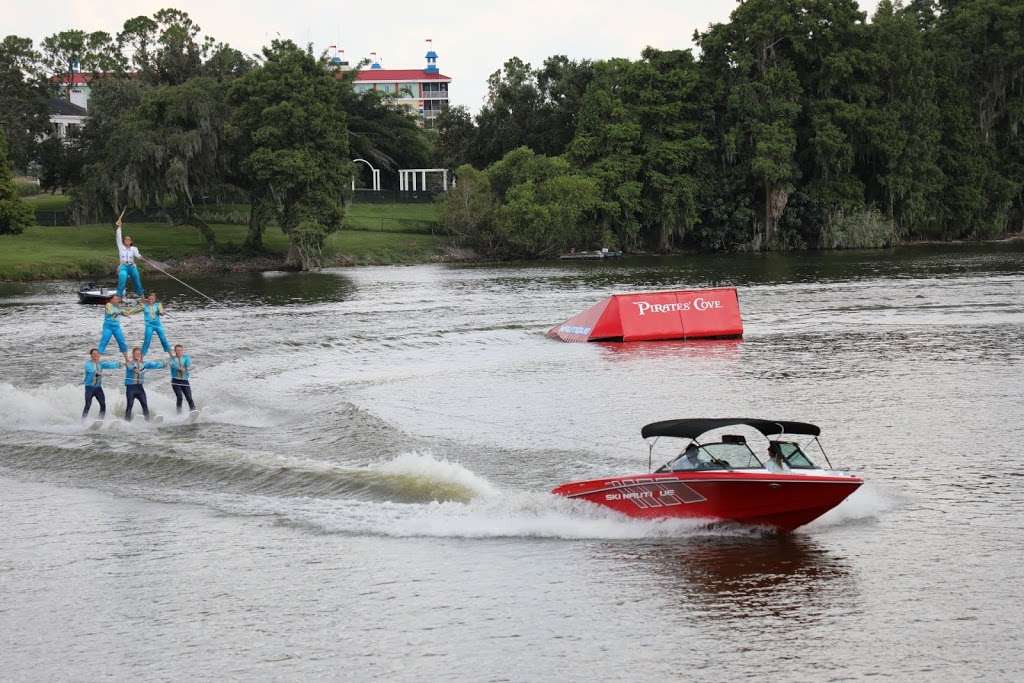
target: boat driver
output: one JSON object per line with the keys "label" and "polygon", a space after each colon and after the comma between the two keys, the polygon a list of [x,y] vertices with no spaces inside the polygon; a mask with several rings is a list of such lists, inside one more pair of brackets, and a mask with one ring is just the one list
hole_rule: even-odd
{"label": "boat driver", "polygon": [[699,445],[691,441],[677,459],[673,469],[678,470],[693,470],[700,469],[703,463],[698,459],[699,451]]}

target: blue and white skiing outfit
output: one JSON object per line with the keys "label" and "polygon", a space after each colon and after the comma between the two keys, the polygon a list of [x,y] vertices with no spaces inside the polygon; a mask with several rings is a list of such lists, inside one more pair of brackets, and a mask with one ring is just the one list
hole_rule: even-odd
{"label": "blue and white skiing outfit", "polygon": [[102,386],[102,369],[118,369],[122,364],[115,361],[101,361],[97,363],[90,360],[85,362],[84,367],[85,375],[83,383],[85,392],[85,403],[82,415],[83,419],[88,416],[93,398],[97,400],[99,407],[99,418],[104,419],[106,409],[104,392]]}
{"label": "blue and white skiing outfit", "polygon": [[131,277],[135,295],[140,298],[145,294],[138,269],[134,262],[135,257],[142,258],[139,250],[134,245],[130,246],[124,246],[121,227],[118,226],[116,232],[116,242],[118,250],[120,263],[118,270],[118,278],[117,293],[120,298],[124,296],[128,278]]}
{"label": "blue and white skiing outfit", "polygon": [[159,301],[152,304],[145,303],[143,307],[145,322],[145,331],[143,344],[141,348],[143,355],[147,355],[152,339],[154,333],[158,336],[165,353],[170,353],[171,349],[163,328],[161,319],[162,309],[162,305]]}
{"label": "blue and white skiing outfit", "polygon": [[176,407],[178,412],[181,412],[183,400],[187,400],[190,410],[197,410],[191,394],[190,380],[190,371],[192,366],[191,357],[187,354],[183,354],[180,358],[173,356],[170,361],[171,379],[171,383],[176,399]]}
{"label": "blue and white skiing outfit", "polygon": [[106,348],[112,335],[117,342],[119,349],[122,353],[126,353],[128,349],[120,324],[120,317],[123,315],[129,315],[135,312],[133,309],[123,309],[118,305],[107,303],[104,310],[104,322],[100,341],[97,348],[101,354],[105,353]]}
{"label": "blue and white skiing outfit", "polygon": [[163,361],[151,361],[137,362],[133,360],[125,365],[126,406],[125,419],[131,422],[133,405],[136,399],[140,402],[146,420],[150,417],[144,385],[146,370],[167,367]]}

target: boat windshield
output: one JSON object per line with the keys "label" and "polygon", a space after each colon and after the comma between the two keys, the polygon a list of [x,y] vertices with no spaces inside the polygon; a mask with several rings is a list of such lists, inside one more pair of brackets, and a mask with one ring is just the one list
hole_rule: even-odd
{"label": "boat windshield", "polygon": [[777,442],[780,451],[787,465],[792,469],[818,469],[817,467],[802,450],[797,443],[789,442]]}
{"label": "boat windshield", "polygon": [[763,468],[763,464],[745,443],[714,443],[701,445],[690,444],[685,451],[669,464],[668,469],[675,471]]}

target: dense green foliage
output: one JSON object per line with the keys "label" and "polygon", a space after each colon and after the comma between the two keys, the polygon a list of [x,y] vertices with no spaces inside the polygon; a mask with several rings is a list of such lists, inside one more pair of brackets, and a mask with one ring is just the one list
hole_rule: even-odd
{"label": "dense green foliage", "polygon": [[15,185],[12,170],[8,158],[6,141],[2,130],[0,130],[0,234],[20,234],[25,228],[34,224],[35,220],[33,211],[20,197]]}
{"label": "dense green foliage", "polygon": [[[352,181],[365,186],[366,173],[349,162],[362,157],[383,171],[384,187],[394,187],[397,169],[434,165],[457,170],[457,185],[444,203],[445,224],[455,241],[492,257],[542,257],[573,248],[752,250],[888,246],[905,239],[984,239],[1022,230],[1024,217],[1024,2],[1010,0],[881,0],[869,21],[855,0],[744,0],[726,20],[693,35],[697,50],[644,50],[638,59],[579,60],[553,55],[536,68],[513,56],[489,77],[487,102],[476,116],[458,106],[441,114],[433,130],[420,130],[412,114],[387,97],[354,91],[354,72],[333,71],[329,61],[287,41],[276,41],[253,58],[211,38],[183,11],[168,9],[126,20],[119,34],[65,30],[39,43],[12,35],[0,42],[0,128],[8,135],[11,159],[20,170],[38,163],[43,188],[69,191],[79,220],[100,220],[125,207],[161,211],[174,222],[195,226],[213,249],[216,236],[197,207],[208,197],[228,196],[248,210],[247,249],[260,252],[268,225],[289,236],[295,261],[312,268],[327,235],[341,227]],[[70,70],[91,76],[90,119],[80,137],[64,144],[43,139],[47,130],[46,99],[58,93],[54,77]]]}
{"label": "dense green foliage", "polygon": [[459,184],[449,193],[445,203],[445,225],[459,243],[474,248],[486,257],[533,258],[554,256],[579,244],[600,241],[600,234],[596,214],[601,201],[598,182],[574,169],[564,158],[536,154],[526,146],[511,151],[483,173],[466,164],[458,170]]}
{"label": "dense green foliage", "polygon": [[[695,35],[699,59],[684,51],[645,50],[640,60],[615,59],[591,63],[552,57],[536,70],[514,57],[490,77],[488,101],[473,122],[466,112],[451,112],[439,121],[438,159],[451,167],[466,163],[487,169],[520,145],[547,156],[564,156],[575,170],[598,182],[601,200],[596,213],[605,245],[613,238],[624,248],[776,249],[887,246],[901,239],[993,238],[1024,228],[1024,24],[1024,3],[1014,0],[881,1],[870,23],[855,0],[746,0],[734,10],[729,20]],[[508,201],[493,190],[462,207],[492,205],[497,216]],[[595,246],[589,225],[568,241],[576,247]],[[481,176],[470,175],[479,192]]]}
{"label": "dense green foliage", "polygon": [[309,52],[301,50],[291,41],[274,41],[264,52],[260,67],[231,84],[226,103],[230,110],[228,142],[239,165],[237,177],[289,237],[292,248],[291,260],[305,268],[317,266],[326,235],[341,228],[344,212],[342,201],[350,179],[348,140],[339,84]]}
{"label": "dense green foliage", "polygon": [[4,135],[8,144],[10,159],[15,168],[24,171],[33,159],[36,140],[49,130],[48,103],[51,92],[41,66],[42,55],[34,49],[31,39],[10,35],[0,41],[0,134]]}

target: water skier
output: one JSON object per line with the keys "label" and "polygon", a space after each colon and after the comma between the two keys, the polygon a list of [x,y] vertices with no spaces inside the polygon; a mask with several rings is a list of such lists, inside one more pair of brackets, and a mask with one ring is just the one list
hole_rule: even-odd
{"label": "water skier", "polygon": [[182,344],[176,344],[170,361],[171,379],[171,385],[175,395],[177,413],[181,413],[183,399],[187,401],[190,411],[196,411],[196,407],[191,394],[191,389],[189,380],[192,363],[190,356],[184,353]]}
{"label": "water skier", "polygon": [[122,236],[122,220],[124,212],[116,220],[116,243],[119,255],[117,295],[123,297],[129,276],[131,278],[135,295],[141,299],[144,295],[144,291],[139,271],[134,262],[135,258],[142,258],[131,236]]}
{"label": "water skier", "polygon": [[163,361],[145,361],[140,347],[133,347],[132,352],[132,360],[125,365],[126,407],[125,420],[131,422],[134,401],[138,400],[146,420],[150,420],[150,415],[146,393],[144,388],[145,374],[146,370],[164,368],[167,364]]}
{"label": "water skier", "polygon": [[137,312],[137,309],[121,308],[121,297],[115,294],[105,306],[104,311],[104,320],[101,337],[98,347],[99,354],[104,354],[112,336],[117,342],[120,351],[124,357],[125,363],[129,362],[128,349],[120,323],[120,317],[124,315],[131,315]]}
{"label": "water skier", "polygon": [[90,360],[86,361],[84,365],[85,376],[83,381],[85,392],[85,402],[82,414],[82,419],[87,418],[91,408],[92,401],[95,397],[99,407],[99,420],[104,420],[106,411],[105,396],[102,386],[102,370],[120,368],[122,364],[116,361],[102,361],[98,349],[94,348],[90,350]]}
{"label": "water skier", "polygon": [[157,295],[151,291],[142,307],[144,313],[145,323],[145,330],[144,339],[142,347],[142,354],[145,356],[148,352],[152,339],[154,333],[158,336],[162,347],[165,353],[172,354],[172,351],[162,326],[162,321],[163,307],[162,303],[157,301]]}

